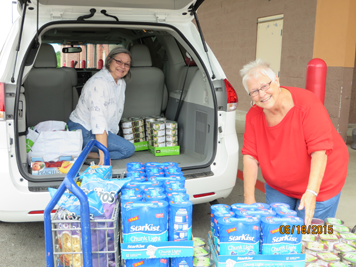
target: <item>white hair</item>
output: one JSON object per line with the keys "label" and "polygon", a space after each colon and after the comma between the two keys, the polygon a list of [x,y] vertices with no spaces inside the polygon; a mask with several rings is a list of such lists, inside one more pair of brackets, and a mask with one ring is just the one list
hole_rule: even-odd
{"label": "white hair", "polygon": [[243,67],[240,71],[240,74],[242,78],[242,83],[248,94],[249,92],[247,86],[247,81],[252,78],[256,79],[262,75],[268,76],[272,81],[275,79],[276,75],[274,71],[270,68],[270,64],[267,62],[261,59],[257,59],[254,61],[252,61],[245,65]]}

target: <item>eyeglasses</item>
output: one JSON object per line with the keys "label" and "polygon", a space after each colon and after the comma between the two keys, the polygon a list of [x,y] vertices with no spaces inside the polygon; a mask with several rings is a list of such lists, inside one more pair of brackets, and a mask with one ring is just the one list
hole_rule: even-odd
{"label": "eyeglasses", "polygon": [[267,91],[269,89],[272,82],[272,79],[270,82],[264,85],[259,89],[253,91],[248,94],[252,97],[253,97],[257,96],[261,90],[262,91],[264,92]]}
{"label": "eyeglasses", "polygon": [[116,58],[111,57],[117,64],[118,65],[122,67],[123,66],[126,68],[130,68],[130,64],[126,63],[124,63],[120,60],[114,59]]}

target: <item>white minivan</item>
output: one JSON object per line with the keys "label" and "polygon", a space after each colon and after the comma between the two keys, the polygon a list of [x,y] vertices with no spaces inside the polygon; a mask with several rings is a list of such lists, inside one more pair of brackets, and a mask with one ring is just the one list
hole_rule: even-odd
{"label": "white minivan", "polygon": [[[178,121],[180,154],[175,156],[156,157],[147,151],[136,152],[129,159],[112,161],[114,178],[124,171],[127,163],[132,161],[149,162],[177,162],[185,174],[187,191],[194,204],[209,202],[229,195],[234,187],[237,173],[239,148],[235,127],[235,112],[238,102],[236,92],[228,81],[217,59],[205,43],[196,11],[204,0],[30,0],[18,0],[19,19],[15,22],[1,52],[0,65],[0,221],[10,222],[43,221],[43,211],[50,198],[47,187],[58,187],[66,174],[36,176],[31,174],[27,160],[26,139],[27,129],[43,121],[53,120],[67,122],[69,115],[75,108],[84,83],[100,69],[99,55],[105,56],[104,46],[112,47],[121,46],[131,51],[133,58],[131,69],[132,77],[127,82],[124,117],[150,116],[159,115]],[[69,52],[79,45],[81,51],[78,64],[73,67]],[[57,55],[67,58],[67,62],[57,60]],[[82,57],[87,60],[86,65],[81,65]],[[88,167],[83,165],[81,171]]]}

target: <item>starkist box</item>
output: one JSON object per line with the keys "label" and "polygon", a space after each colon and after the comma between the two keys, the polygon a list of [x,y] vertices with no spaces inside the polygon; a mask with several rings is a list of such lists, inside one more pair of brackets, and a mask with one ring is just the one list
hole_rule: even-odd
{"label": "starkist box", "polygon": [[212,239],[211,232],[209,232],[208,235],[209,236],[208,240],[210,251],[216,267],[247,267],[245,266],[254,267],[274,267],[278,266],[299,267],[305,267],[305,254],[294,254],[264,255],[260,254],[256,255],[219,255],[218,251],[214,244]]}

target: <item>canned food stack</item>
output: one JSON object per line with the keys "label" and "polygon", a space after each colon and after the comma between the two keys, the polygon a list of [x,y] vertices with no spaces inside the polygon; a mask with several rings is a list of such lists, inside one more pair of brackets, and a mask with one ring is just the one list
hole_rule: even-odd
{"label": "canned food stack", "polygon": [[150,126],[149,145],[153,147],[165,147],[166,145],[165,125],[165,121],[161,121],[163,120],[159,121],[150,122]]}
{"label": "canned food stack", "polygon": [[178,123],[174,121],[170,121],[163,117],[157,116],[144,117],[145,131],[145,140],[148,141],[150,146],[155,147],[169,147],[178,145]]}
{"label": "canned food stack", "polygon": [[214,266],[214,262],[213,261],[210,257],[210,250],[207,246],[207,242],[203,238],[195,237],[193,239],[194,244],[193,253],[193,266],[196,267],[204,267],[202,266],[210,267]]}
{"label": "canned food stack", "polygon": [[148,117],[144,117],[145,133],[145,139],[146,141],[150,141],[152,139],[151,136],[151,127],[150,123],[156,121],[156,117],[154,116],[150,116]]}
{"label": "canned food stack", "polygon": [[167,120],[166,123],[166,146],[169,147],[174,146],[178,146],[178,123],[174,121],[171,121]]}
{"label": "canned food stack", "polygon": [[335,218],[326,218],[325,220],[313,219],[310,229],[306,228],[302,228],[303,236],[302,240],[303,246],[303,251],[305,252],[306,256],[305,262],[307,266],[356,266],[356,235],[352,233],[349,227],[344,226],[344,222],[342,220]]}
{"label": "canned food stack", "polygon": [[131,117],[127,118],[122,118],[121,121],[121,126],[124,138],[132,143],[137,143],[145,141],[144,119],[140,117]]}
{"label": "canned food stack", "polygon": [[206,240],[202,238],[198,237],[194,237],[193,240],[194,244],[194,248],[193,255],[194,255],[193,262],[193,266],[196,267],[210,267],[214,266],[214,262],[210,257],[210,251],[208,248]]}
{"label": "canned food stack", "polygon": [[[166,162],[162,163],[154,162],[149,162],[144,164],[139,162],[131,162],[126,165],[127,177],[131,178],[131,182],[125,185],[122,191],[122,206],[121,214],[123,229],[123,238],[124,242],[139,242],[180,241],[192,240],[192,203],[186,193],[185,184],[185,179],[177,163],[173,162]],[[193,262],[193,257],[180,257],[171,259],[171,265],[176,267],[185,266],[184,263],[188,266],[193,266],[188,262]],[[134,266],[134,260],[126,260],[126,266]],[[201,257],[207,256],[198,248],[196,254]],[[208,260],[204,258],[196,261],[199,266]],[[154,229],[165,229],[158,233],[149,232],[151,228]],[[149,221],[152,227],[145,227]],[[133,223],[135,227],[132,227]]]}

